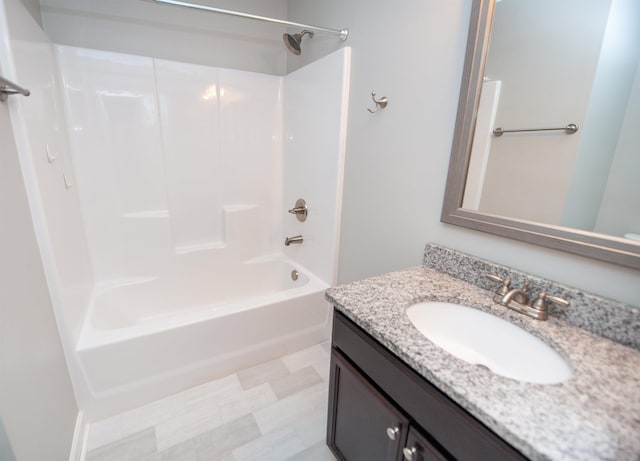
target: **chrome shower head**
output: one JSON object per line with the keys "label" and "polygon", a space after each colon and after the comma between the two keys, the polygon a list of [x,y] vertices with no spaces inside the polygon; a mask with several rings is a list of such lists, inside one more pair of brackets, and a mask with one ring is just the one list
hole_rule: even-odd
{"label": "chrome shower head", "polygon": [[304,30],[300,33],[291,35],[287,33],[283,34],[283,40],[285,45],[289,51],[296,55],[301,55],[301,42],[304,35],[309,35],[310,38],[313,38],[315,32]]}

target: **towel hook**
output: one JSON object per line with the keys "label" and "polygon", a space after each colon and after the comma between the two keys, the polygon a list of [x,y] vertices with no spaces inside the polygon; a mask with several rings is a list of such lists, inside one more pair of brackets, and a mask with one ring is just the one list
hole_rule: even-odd
{"label": "towel hook", "polygon": [[379,107],[380,108],[384,108],[387,106],[388,102],[388,98],[386,97],[382,97],[378,99],[376,99],[376,93],[377,92],[373,91],[371,93],[372,99],[375,104],[375,106],[373,109],[369,108],[366,109],[371,113],[376,113]]}

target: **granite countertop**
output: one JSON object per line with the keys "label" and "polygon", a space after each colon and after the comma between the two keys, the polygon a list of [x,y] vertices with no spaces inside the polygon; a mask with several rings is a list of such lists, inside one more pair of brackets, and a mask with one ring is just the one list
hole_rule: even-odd
{"label": "granite countertop", "polygon": [[[418,267],[370,278],[329,289],[326,293],[327,300],[402,360],[454,400],[506,441],[533,460],[640,460],[640,352],[553,317],[546,321],[534,320],[494,303],[491,298],[493,293],[428,267]],[[573,378],[558,384],[534,384],[515,381],[458,359],[429,341],[411,324],[405,312],[411,304],[425,300],[451,302],[477,308],[505,319],[530,332],[551,346],[567,360],[573,371]],[[506,343],[504,347],[518,347]]]}

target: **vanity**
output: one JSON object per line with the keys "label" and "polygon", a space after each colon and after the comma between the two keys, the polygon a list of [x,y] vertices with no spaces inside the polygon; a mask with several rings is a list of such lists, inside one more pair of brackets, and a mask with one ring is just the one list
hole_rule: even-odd
{"label": "vanity", "polygon": [[436,461],[449,459],[448,453],[457,459],[483,459],[522,460],[526,459],[434,386],[398,359],[342,313],[336,311],[334,316],[331,361],[331,382],[329,406],[332,410],[328,438],[330,446],[340,459],[369,461],[380,460]]}
{"label": "vanity", "polygon": [[[425,251],[424,266],[391,273],[329,289],[325,296],[334,307],[327,443],[340,461],[521,460],[640,460],[640,308],[606,299],[429,243]],[[637,2],[589,2],[472,0],[464,68],[441,222],[640,270],[640,244],[634,239],[639,230],[638,207],[633,205],[614,211],[620,204],[637,203],[637,144],[625,142],[637,131],[635,121],[625,121],[627,108],[640,107],[638,87],[637,19],[612,23],[611,17],[638,18]],[[507,335],[504,328],[470,322],[462,335],[455,322],[429,336],[435,316],[415,320],[415,304],[427,313],[434,303],[447,303],[452,311],[464,306],[502,319],[528,333],[524,335]],[[615,82],[601,86],[598,76],[610,64],[604,44],[614,36],[621,37],[614,53],[621,52]],[[482,329],[480,346],[493,340],[491,356],[510,351],[506,372],[466,340]],[[615,99],[618,103],[604,109],[589,102]],[[549,362],[537,360],[546,347],[551,350]],[[555,366],[550,363],[561,362],[549,379],[538,379]],[[603,125],[610,126],[615,136],[601,137]],[[544,345],[525,346],[527,334]]]}
{"label": "vanity", "polygon": [[[570,460],[638,460],[640,454],[640,310],[591,295],[435,245],[428,245],[425,266],[387,274],[329,289],[325,297],[335,306],[332,342],[327,442],[337,459],[344,461],[408,460]],[[502,376],[487,368],[457,358],[425,337],[411,322],[406,312],[409,307],[422,301],[436,301],[464,305],[506,320],[541,340],[557,352],[571,368],[571,376],[558,382],[545,384],[522,381]],[[546,321],[533,319],[495,303],[493,285],[483,277],[489,271],[521,282],[529,280],[532,292],[542,290],[570,299],[570,307],[555,307]],[[506,342],[503,348],[517,350],[520,345]]]}

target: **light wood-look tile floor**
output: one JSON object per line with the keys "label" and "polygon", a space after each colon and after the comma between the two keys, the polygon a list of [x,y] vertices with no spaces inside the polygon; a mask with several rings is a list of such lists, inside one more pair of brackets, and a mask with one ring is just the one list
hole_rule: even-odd
{"label": "light wood-look tile floor", "polygon": [[329,345],[324,343],[202,385],[92,424],[89,430],[86,461],[332,461],[336,461],[325,444],[329,370]]}

